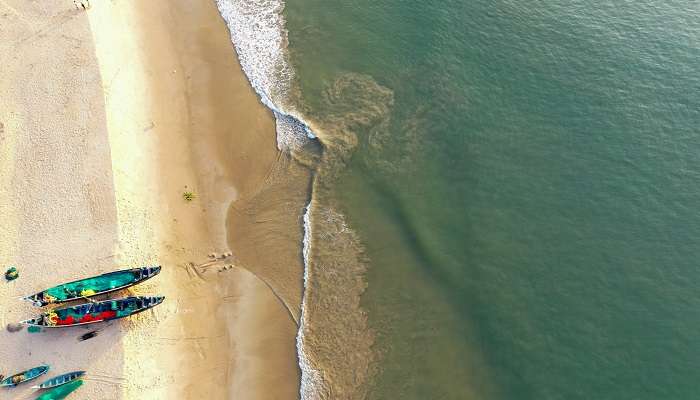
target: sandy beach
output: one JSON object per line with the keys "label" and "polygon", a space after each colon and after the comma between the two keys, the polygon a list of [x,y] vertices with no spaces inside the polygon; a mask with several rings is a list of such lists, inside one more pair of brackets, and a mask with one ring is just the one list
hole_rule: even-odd
{"label": "sandy beach", "polygon": [[[77,10],[71,1],[44,3],[11,0],[0,2],[0,216],[0,267],[18,266],[21,278],[0,285],[0,373],[7,375],[44,363],[51,365],[50,376],[78,369],[89,371],[86,383],[71,399],[290,399],[299,397],[299,373],[295,345],[302,279],[300,217],[306,200],[305,185],[309,175],[276,150],[273,116],[259,101],[240,70],[227,30],[212,1],[93,1],[89,11]],[[70,280],[127,267],[162,264],[162,274],[129,292],[167,296],[165,302],[150,312],[106,325],[96,338],[79,343],[83,328],[36,333],[6,331],[4,327],[39,312],[18,297]],[[26,398],[31,392],[27,385],[0,394],[4,398]],[[183,199],[183,192],[195,193],[192,202]]]}

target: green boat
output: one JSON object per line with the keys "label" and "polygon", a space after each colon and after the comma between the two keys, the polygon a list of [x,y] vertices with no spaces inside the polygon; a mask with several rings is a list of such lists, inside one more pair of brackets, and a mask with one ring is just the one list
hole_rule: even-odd
{"label": "green boat", "polygon": [[71,301],[112,292],[127,288],[142,282],[158,274],[161,270],[161,266],[146,267],[127,269],[108,273],[97,276],[62,284],[23,298],[37,306],[43,306]]}
{"label": "green boat", "polygon": [[40,384],[33,387],[33,388],[38,389],[48,389],[56,387],[63,385],[80,378],[87,372],[83,371],[75,371],[64,374],[55,377],[47,380]]}
{"label": "green boat", "polygon": [[78,379],[64,385],[55,388],[37,397],[35,400],[59,400],[64,399],[70,394],[77,389],[83,384],[83,379]]}
{"label": "green boat", "polygon": [[154,307],[163,302],[164,296],[133,296],[119,299],[88,303],[49,310],[38,317],[30,320],[22,321],[23,324],[45,328],[57,328],[84,325],[118,319],[134,315]]}
{"label": "green boat", "polygon": [[0,387],[13,387],[25,382],[33,380],[46,373],[49,369],[49,365],[42,365],[16,374],[8,377],[1,381],[0,382]]}

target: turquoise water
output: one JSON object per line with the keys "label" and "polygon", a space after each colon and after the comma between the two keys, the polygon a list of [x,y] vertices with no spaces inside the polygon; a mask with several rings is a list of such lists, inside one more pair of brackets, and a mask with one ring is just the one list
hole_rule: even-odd
{"label": "turquoise water", "polygon": [[[319,174],[321,193],[342,212],[361,242],[368,266],[362,303],[374,336],[375,368],[366,397],[374,399],[696,399],[700,359],[700,294],[698,290],[700,234],[700,5],[692,1],[658,2],[461,0],[358,0],[354,1],[300,0],[285,5],[290,52],[305,113],[327,132],[320,138],[327,156],[337,154],[330,177]],[[333,242],[313,244],[332,250]],[[351,134],[339,143],[333,136]],[[339,359],[338,368],[353,368]]]}

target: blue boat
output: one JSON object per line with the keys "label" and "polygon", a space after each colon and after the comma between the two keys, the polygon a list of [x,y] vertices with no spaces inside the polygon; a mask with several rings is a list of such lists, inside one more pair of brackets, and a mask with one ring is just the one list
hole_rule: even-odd
{"label": "blue boat", "polygon": [[13,387],[25,382],[35,379],[49,371],[49,365],[43,365],[19,373],[8,377],[1,381],[0,382],[0,387]]}
{"label": "blue boat", "polygon": [[128,288],[144,281],[158,274],[161,270],[160,266],[145,267],[128,269],[112,272],[59,285],[29,296],[23,297],[23,299],[31,302],[36,306],[44,306],[78,300],[82,300],[86,298],[109,293]]}
{"label": "blue boat", "polygon": [[32,388],[39,389],[47,389],[57,387],[63,385],[81,377],[87,372],[83,371],[74,371],[51,378],[38,385],[37,385]]}

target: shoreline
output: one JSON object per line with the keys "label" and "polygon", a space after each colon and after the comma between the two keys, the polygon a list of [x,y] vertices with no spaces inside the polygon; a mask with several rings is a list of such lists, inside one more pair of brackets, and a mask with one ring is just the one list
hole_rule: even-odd
{"label": "shoreline", "polygon": [[[295,185],[309,177],[277,151],[273,114],[261,104],[241,70],[224,23],[213,2],[195,4],[178,0],[131,3],[95,2],[87,12],[74,10],[71,4],[42,7],[11,1],[15,15],[46,16],[46,26],[19,26],[7,36],[40,40],[46,45],[38,51],[26,46],[22,58],[13,59],[12,79],[0,80],[0,88],[6,89],[5,105],[21,114],[40,117],[30,126],[22,126],[0,112],[0,121],[4,126],[0,181],[13,191],[11,198],[21,198],[27,191],[17,186],[17,165],[42,165],[32,147],[23,152],[22,145],[37,140],[22,132],[46,129],[45,118],[62,120],[52,137],[62,142],[67,131],[75,131],[68,137],[97,151],[67,148],[49,157],[70,167],[65,171],[46,165],[51,178],[37,181],[36,203],[0,201],[0,212],[6,221],[16,220],[0,244],[0,262],[20,266],[21,279],[0,289],[4,324],[29,310],[22,305],[15,306],[13,296],[21,288],[36,288],[129,265],[159,263],[165,267],[157,278],[133,289],[135,294],[164,294],[167,302],[147,313],[113,324],[91,341],[78,344],[66,330],[58,338],[61,350],[38,356],[47,362],[70,369],[87,369],[109,383],[89,382],[77,393],[88,398],[200,398],[204,389],[210,398],[298,398],[300,377],[295,344],[297,325],[291,316],[298,315],[302,270],[290,267],[301,250],[301,240],[291,247],[302,229],[288,224],[296,219],[287,209],[304,197]],[[34,223],[33,232],[63,223],[65,231],[75,232],[75,244],[84,254],[74,269],[67,260],[76,260],[76,249],[68,248],[48,265],[51,255],[35,254],[41,245],[61,246],[53,237],[40,242],[21,232]],[[29,335],[25,333],[1,333],[15,351],[2,350],[5,372],[23,367],[20,352],[41,345],[49,335]],[[28,56],[39,57],[39,67],[49,66],[60,72],[25,76]],[[8,106],[23,89],[32,101],[22,106]],[[70,168],[77,163],[95,182],[92,187]],[[68,224],[50,216],[58,210],[74,215]],[[101,166],[98,174],[80,161],[88,157]],[[98,246],[90,229],[104,232],[103,246]],[[51,82],[52,88],[37,93],[36,82]],[[183,191],[193,191],[197,198],[189,203],[182,198]],[[56,103],[57,113],[44,116],[44,108]],[[81,25],[72,35],[63,28],[71,24]],[[230,253],[234,256],[214,260],[208,255]],[[36,224],[38,215],[49,215],[49,221]],[[68,200],[84,195],[86,204]],[[56,84],[46,76],[65,78]],[[40,275],[34,265],[43,265],[45,272]],[[65,70],[79,78],[62,77]],[[295,179],[287,179],[289,171],[295,171]]]}
{"label": "shoreline", "polygon": [[[368,324],[367,314],[361,305],[361,298],[368,284],[365,278],[368,265],[363,247],[354,231],[350,228],[328,189],[328,184],[338,177],[344,160],[352,154],[357,144],[356,133],[350,129],[385,116],[386,107],[371,107],[367,101],[361,101],[346,109],[336,104],[343,94],[368,100],[372,95],[365,93],[353,93],[353,89],[361,88],[393,104],[393,94],[370,79],[356,74],[348,74],[329,85],[325,95],[320,95],[321,101],[328,101],[330,108],[336,108],[338,113],[332,122],[315,120],[304,103],[289,52],[289,41],[284,10],[286,5],[284,0],[273,0],[261,3],[232,0],[216,0],[222,15],[231,29],[231,39],[236,48],[243,70],[263,103],[275,114],[278,147],[291,155],[290,159],[308,169],[305,181],[301,179],[285,193],[304,187],[305,201],[294,201],[293,216],[286,221],[301,227],[300,234],[294,237],[292,255],[297,254],[303,272],[297,334],[297,354],[301,371],[300,397],[304,399],[347,398],[363,398],[375,374],[380,354],[373,349],[375,337]],[[267,269],[259,269],[255,272],[261,276],[275,276]]]}

